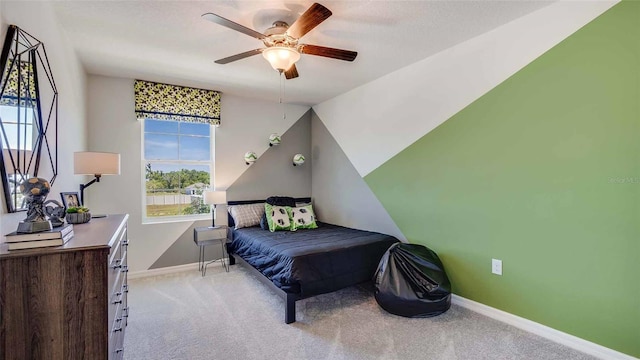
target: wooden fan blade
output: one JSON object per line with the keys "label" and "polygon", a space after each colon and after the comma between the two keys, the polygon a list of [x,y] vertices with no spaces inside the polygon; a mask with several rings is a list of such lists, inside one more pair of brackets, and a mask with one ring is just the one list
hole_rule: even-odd
{"label": "wooden fan blade", "polygon": [[294,38],[299,39],[322,22],[332,15],[332,12],[321,4],[315,3],[304,12],[288,29],[285,33]]}
{"label": "wooden fan blade", "polygon": [[284,74],[285,74],[286,79],[290,79],[297,78],[299,75],[296,67],[294,63],[288,70],[286,70]]}
{"label": "wooden fan blade", "polygon": [[207,20],[232,29],[261,40],[266,38],[265,35],[254,30],[244,26],[232,21],[213,13],[206,13],[201,16]]}
{"label": "wooden fan blade", "polygon": [[226,64],[235,61],[239,60],[255,55],[262,53],[263,49],[256,49],[241,53],[221,59],[215,61],[215,63],[220,64]]}
{"label": "wooden fan blade", "polygon": [[352,51],[313,45],[302,44],[298,47],[299,53],[327,57],[342,60],[348,61],[352,61],[357,57],[357,52]]}

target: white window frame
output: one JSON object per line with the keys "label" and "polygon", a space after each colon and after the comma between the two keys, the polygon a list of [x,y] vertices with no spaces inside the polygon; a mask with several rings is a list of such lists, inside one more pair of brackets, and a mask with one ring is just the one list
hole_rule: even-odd
{"label": "white window frame", "polygon": [[201,220],[211,220],[211,212],[204,214],[176,215],[172,216],[147,216],[146,191],[146,163],[178,164],[201,165],[209,165],[209,190],[214,188],[214,152],[215,126],[210,125],[209,141],[210,149],[210,157],[209,161],[193,161],[171,160],[147,160],[145,157],[145,123],[146,119],[142,119],[141,122],[141,184],[141,210],[142,224],[153,224],[179,222],[191,222]]}

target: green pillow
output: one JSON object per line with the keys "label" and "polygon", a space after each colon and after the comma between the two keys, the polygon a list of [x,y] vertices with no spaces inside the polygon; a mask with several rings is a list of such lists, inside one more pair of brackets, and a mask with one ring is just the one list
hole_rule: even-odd
{"label": "green pillow", "polygon": [[265,212],[267,221],[269,226],[269,230],[272,232],[279,230],[291,230],[290,211],[288,207],[280,206],[276,206],[265,203]]}
{"label": "green pillow", "polygon": [[314,212],[311,205],[307,205],[303,206],[290,208],[291,224],[291,230],[304,229],[313,229],[317,228],[316,220]]}

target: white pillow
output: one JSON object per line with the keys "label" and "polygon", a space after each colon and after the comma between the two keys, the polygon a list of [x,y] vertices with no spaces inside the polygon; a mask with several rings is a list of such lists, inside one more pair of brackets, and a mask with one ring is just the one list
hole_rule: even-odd
{"label": "white pillow", "polygon": [[254,203],[256,204],[237,205],[233,205],[228,207],[228,211],[233,218],[235,225],[235,229],[256,226],[260,224],[260,220],[265,212],[265,203]]}

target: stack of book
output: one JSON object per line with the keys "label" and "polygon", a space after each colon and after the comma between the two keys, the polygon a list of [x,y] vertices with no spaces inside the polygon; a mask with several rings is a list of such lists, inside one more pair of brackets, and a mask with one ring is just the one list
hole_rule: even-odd
{"label": "stack of book", "polygon": [[6,235],[6,242],[8,245],[8,250],[15,250],[36,248],[58,246],[64,245],[67,241],[73,237],[74,233],[72,224],[66,224],[56,227],[51,230],[37,233],[21,233],[13,232]]}

